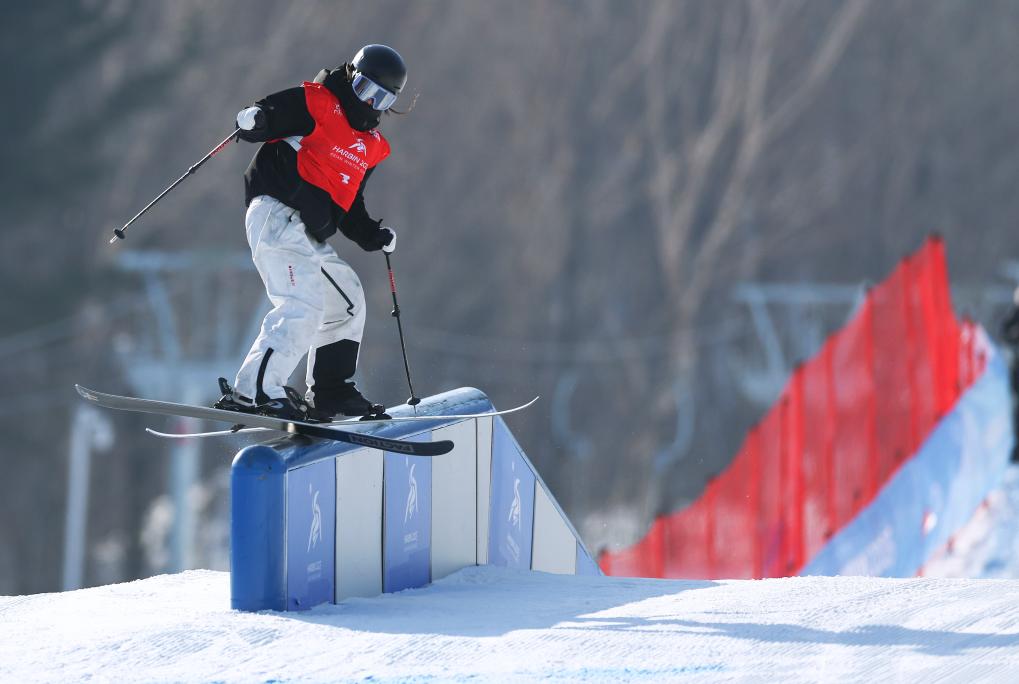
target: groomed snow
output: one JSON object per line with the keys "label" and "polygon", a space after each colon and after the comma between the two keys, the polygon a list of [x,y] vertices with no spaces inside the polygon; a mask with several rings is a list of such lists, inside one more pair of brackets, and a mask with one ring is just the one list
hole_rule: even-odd
{"label": "groomed snow", "polygon": [[1019,681],[1019,580],[816,578],[714,582],[559,576],[484,567],[467,569],[423,589],[323,606],[305,613],[240,613],[229,610],[229,581],[227,573],[197,571],[66,593],[0,598],[0,681],[225,681],[527,681],[536,679],[608,681],[959,681]]}

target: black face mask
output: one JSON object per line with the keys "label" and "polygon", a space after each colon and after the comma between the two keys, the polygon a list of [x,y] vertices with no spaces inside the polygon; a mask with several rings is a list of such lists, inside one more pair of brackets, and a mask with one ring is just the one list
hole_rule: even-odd
{"label": "black face mask", "polygon": [[358,99],[354,92],[345,67],[341,67],[328,73],[321,82],[338,98],[350,125],[358,131],[367,131],[377,127],[380,123],[382,112],[374,109],[368,104]]}

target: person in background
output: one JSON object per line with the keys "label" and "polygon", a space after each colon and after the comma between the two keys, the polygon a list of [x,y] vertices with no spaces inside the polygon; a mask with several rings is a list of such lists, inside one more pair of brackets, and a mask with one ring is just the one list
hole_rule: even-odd
{"label": "person in background", "polygon": [[[1017,436],[1019,433],[1019,287],[1013,292],[1013,303],[1011,311],[1002,323],[1001,332],[1003,340],[1009,345],[1011,351],[1010,382],[1012,393],[1014,424]],[[1011,462],[1019,462],[1019,439],[1012,451]]]}

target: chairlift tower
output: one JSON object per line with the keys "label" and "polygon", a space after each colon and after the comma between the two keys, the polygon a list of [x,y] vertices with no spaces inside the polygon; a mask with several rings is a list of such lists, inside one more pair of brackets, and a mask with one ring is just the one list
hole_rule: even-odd
{"label": "chairlift tower", "polygon": [[[822,308],[837,312],[843,318],[849,318],[863,300],[867,284],[745,282],[735,285],[732,294],[733,300],[748,307],[756,336],[764,355],[764,365],[752,365],[727,351],[728,357],[737,365],[740,388],[746,397],[763,406],[769,405],[781,390],[796,363],[816,353],[829,331],[810,313]],[[993,335],[997,333],[996,319],[1012,303],[1013,291],[1009,285],[1003,283],[973,286],[964,284],[953,285],[952,295],[958,310],[984,324]],[[998,270],[1004,280],[1019,283],[1019,260],[1002,262]],[[780,316],[782,321],[781,326],[775,322]]]}
{"label": "chairlift tower", "polygon": [[[204,251],[174,252],[125,250],[119,254],[116,263],[121,270],[139,275],[151,310],[152,324],[143,328],[131,343],[115,345],[129,382],[137,396],[162,400],[196,404],[207,403],[217,398],[215,378],[237,366],[257,332],[265,312],[259,307],[244,322],[240,312],[250,306],[251,297],[240,297],[254,268],[249,256],[240,252]],[[181,440],[170,445],[171,457],[170,485],[175,514],[171,540],[170,571],[180,571],[191,567],[194,557],[195,520],[190,495],[199,473],[200,440]],[[180,419],[182,428],[187,428],[189,419]]]}
{"label": "chairlift tower", "polygon": [[[866,288],[864,284],[848,285],[817,283],[775,283],[745,282],[735,285],[732,294],[733,300],[748,307],[756,336],[764,355],[764,364],[755,366],[738,358],[736,354],[726,353],[732,363],[739,366],[736,376],[741,390],[748,399],[765,406],[770,404],[778,395],[796,363],[813,355],[821,345],[827,333],[820,321],[810,313],[821,308],[836,311],[841,318],[848,318],[864,299]],[[776,324],[777,315],[783,318],[783,324]],[[786,332],[780,336],[780,329]]]}

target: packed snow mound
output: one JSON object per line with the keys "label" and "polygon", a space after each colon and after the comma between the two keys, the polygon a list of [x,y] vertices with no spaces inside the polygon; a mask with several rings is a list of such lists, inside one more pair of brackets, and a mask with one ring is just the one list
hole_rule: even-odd
{"label": "packed snow mound", "polygon": [[757,581],[688,581],[562,576],[486,567],[465,569],[426,588],[323,606],[304,613],[245,613],[229,610],[229,575],[202,570],[68,593],[0,598],[0,680],[5,681],[257,681],[522,681],[535,679],[605,681],[879,681],[1019,681],[1019,581],[805,577]]}

